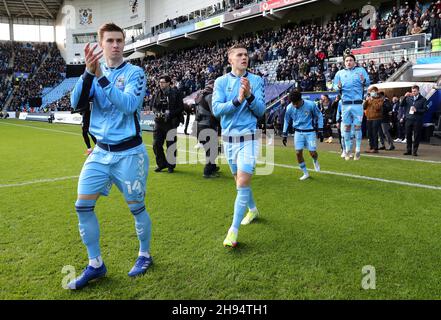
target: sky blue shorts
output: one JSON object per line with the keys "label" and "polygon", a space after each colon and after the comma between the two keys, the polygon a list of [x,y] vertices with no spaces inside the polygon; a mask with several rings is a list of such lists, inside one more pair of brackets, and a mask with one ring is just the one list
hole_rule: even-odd
{"label": "sky blue shorts", "polygon": [[363,115],[363,106],[361,105],[343,105],[342,108],[342,121],[344,125],[349,125],[360,126],[362,125]]}
{"label": "sky blue shorts", "polygon": [[95,146],[94,150],[88,157],[83,166],[78,183],[78,194],[87,195],[95,194],[99,193],[104,196],[108,195],[113,184],[115,184],[124,195],[125,201],[131,201],[144,202],[146,191],[146,183],[148,174],[149,160],[145,145],[142,144],[138,146],[121,152],[110,152],[102,149],[98,146]]}
{"label": "sky blue shorts", "polygon": [[317,150],[317,140],[316,133],[315,131],[311,132],[300,132],[296,131],[294,135],[294,142],[295,150],[302,150],[306,148],[307,149],[312,152]]}
{"label": "sky blue shorts", "polygon": [[234,142],[230,143],[224,141],[223,143],[225,156],[228,162],[231,171],[233,175],[236,175],[238,170],[252,175],[254,172],[259,152],[260,145],[258,140],[250,140],[242,142]]}

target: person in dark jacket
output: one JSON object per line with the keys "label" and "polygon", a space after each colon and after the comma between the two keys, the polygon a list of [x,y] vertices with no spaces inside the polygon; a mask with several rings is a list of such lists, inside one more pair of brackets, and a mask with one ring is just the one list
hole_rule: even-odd
{"label": "person in dark jacket", "polygon": [[395,104],[395,109],[397,113],[397,120],[398,124],[397,129],[397,139],[393,141],[395,142],[403,143],[407,143],[405,136],[405,109],[401,104],[405,97],[401,97],[398,101],[398,108]]}
{"label": "person in dark jacket", "polygon": [[379,96],[384,99],[383,106],[383,116],[381,126],[379,131],[380,135],[380,139],[382,140],[382,145],[385,146],[385,140],[387,140],[389,147],[390,148],[386,149],[391,151],[395,149],[395,147],[393,143],[393,140],[390,133],[392,120],[392,105],[389,99],[385,96],[384,92],[379,92]]}
{"label": "person in dark jacket", "polygon": [[327,94],[323,94],[320,98],[320,111],[322,112],[324,119],[324,137],[327,138],[326,142],[331,144],[333,139],[332,134],[332,129],[331,125],[333,124],[334,110],[332,110],[332,105],[328,95]]}
{"label": "person in dark jacket", "polygon": [[167,74],[159,78],[160,88],[152,99],[152,108],[155,115],[155,126],[153,134],[153,150],[155,154],[157,166],[154,172],[159,172],[168,167],[168,173],[173,173],[176,166],[176,149],[174,152],[174,159],[167,159],[164,153],[163,147],[164,141],[166,142],[167,150],[173,145],[177,143],[177,131],[176,129],[179,125],[183,109],[183,99],[180,91],[176,88],[171,86],[171,79]]}
{"label": "person in dark jacket", "polygon": [[197,96],[195,100],[196,106],[196,112],[197,130],[198,140],[204,147],[206,155],[206,164],[203,173],[204,178],[213,178],[220,177],[218,173],[219,169],[215,162],[218,154],[218,137],[219,121],[214,116],[212,110],[212,97],[214,85],[214,80],[210,80],[205,87]]}
{"label": "person in dark jacket", "polygon": [[423,118],[424,114],[428,109],[427,103],[427,99],[422,96],[417,85],[414,85],[411,92],[407,92],[401,104],[401,106],[405,108],[405,117],[406,125],[405,123],[407,146],[407,150],[403,155],[409,155],[418,156],[418,153],[417,153],[420,141],[423,122]]}

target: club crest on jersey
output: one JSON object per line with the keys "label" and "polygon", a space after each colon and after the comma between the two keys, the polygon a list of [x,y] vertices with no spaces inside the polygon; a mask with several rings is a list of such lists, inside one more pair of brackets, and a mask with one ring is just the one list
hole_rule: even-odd
{"label": "club crest on jersey", "polygon": [[116,83],[117,84],[115,84],[118,89],[124,89],[125,85],[125,78],[122,76],[121,76],[117,78]]}

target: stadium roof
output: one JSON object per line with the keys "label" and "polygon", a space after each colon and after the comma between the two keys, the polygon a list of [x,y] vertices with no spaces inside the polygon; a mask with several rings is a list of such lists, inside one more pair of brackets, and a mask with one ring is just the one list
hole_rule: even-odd
{"label": "stadium roof", "polygon": [[56,19],[57,13],[58,13],[63,2],[63,0],[0,0],[0,16],[11,18],[35,18]]}

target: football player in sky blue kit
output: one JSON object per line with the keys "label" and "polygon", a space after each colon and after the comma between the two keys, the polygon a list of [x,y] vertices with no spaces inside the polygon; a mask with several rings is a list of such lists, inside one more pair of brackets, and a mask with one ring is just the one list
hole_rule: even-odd
{"label": "football player in sky blue kit", "polygon": [[285,116],[283,131],[283,143],[286,147],[287,141],[288,129],[290,122],[295,131],[294,138],[294,143],[296,154],[300,169],[303,171],[303,175],[299,180],[305,180],[309,178],[309,174],[304,160],[303,153],[304,148],[308,149],[313,160],[315,171],[320,172],[320,166],[318,160],[317,145],[316,141],[318,136],[323,143],[323,116],[316,104],[312,101],[302,99],[301,92],[297,90],[292,90],[289,95],[289,100],[292,102],[288,105]]}
{"label": "football player in sky blue kit", "polygon": [[344,57],[345,69],[338,71],[333,81],[333,88],[339,91],[342,97],[342,132],[345,142],[345,160],[350,160],[351,156],[351,127],[354,126],[355,138],[355,153],[354,160],[359,160],[361,147],[362,135],[361,129],[363,117],[363,108],[364,90],[368,88],[370,84],[369,76],[364,68],[356,66],[354,55],[350,53],[350,50],[346,50]]}
{"label": "football player in sky blue kit", "polygon": [[[213,112],[216,117],[221,119],[222,135],[225,155],[236,182],[237,192],[234,208],[233,222],[223,243],[224,247],[236,247],[238,232],[240,225],[248,224],[257,217],[258,213],[250,186],[251,180],[255,167],[259,149],[259,142],[256,132],[257,120],[265,113],[264,83],[262,78],[247,71],[249,59],[247,47],[237,43],[228,50],[228,60],[232,68],[231,72],[216,79],[212,98]],[[247,208],[250,209],[244,219]]]}
{"label": "football player in sky blue kit", "polygon": [[[68,289],[81,289],[90,281],[105,276],[107,270],[102,259],[99,242],[100,230],[94,210],[99,195],[107,195],[114,183],[122,193],[135,220],[135,227],[140,245],[138,258],[128,275],[133,277],[144,274],[153,261],[150,254],[151,221],[144,204],[149,161],[145,146],[142,141],[139,119],[146,88],[146,78],[142,69],[122,61],[125,36],[122,29],[113,23],[102,25],[98,32],[101,52],[94,53],[97,46],[86,45],[85,50],[86,71],[78,81],[71,95],[71,103],[74,108],[83,108],[89,105],[89,100],[93,101],[89,130],[97,138],[97,144],[83,166],[78,183],[78,196],[75,205],[79,221],[80,236],[87,249],[89,263],[80,276],[68,284]],[[98,60],[104,55],[105,62],[101,65]]]}

